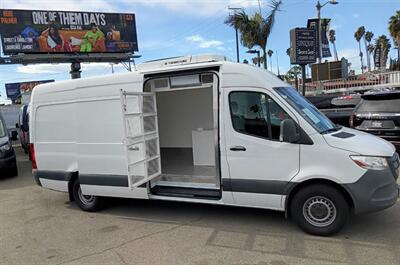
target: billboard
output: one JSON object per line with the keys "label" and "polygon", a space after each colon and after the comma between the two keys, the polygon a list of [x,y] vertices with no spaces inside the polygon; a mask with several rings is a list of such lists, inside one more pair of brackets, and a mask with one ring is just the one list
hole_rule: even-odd
{"label": "billboard", "polygon": [[317,56],[317,50],[316,31],[312,29],[304,28],[295,28],[290,31],[290,60],[291,64],[301,64],[299,65],[306,64],[315,63]]}
{"label": "billboard", "polygon": [[135,17],[134,14],[105,13],[60,11],[24,10],[0,9],[0,31],[3,53],[9,55],[20,53],[93,53],[131,52],[138,51]]}
{"label": "billboard", "polygon": [[[322,58],[331,57],[331,54],[329,45],[329,41],[327,35],[329,30],[330,20],[331,19],[323,18],[321,20],[321,28],[319,32],[320,36],[321,36],[322,52]],[[318,33],[318,27],[319,27],[318,23],[318,19],[309,19],[307,24],[307,28],[316,30]],[[317,40],[317,57],[319,57],[319,51],[320,53],[318,39]],[[318,37],[318,35],[317,34],[317,39]]]}
{"label": "billboard", "polygon": [[54,80],[43,80],[39,81],[31,81],[27,82],[11,83],[5,84],[6,92],[8,98],[14,102],[20,98],[25,94],[27,94],[31,92],[35,86],[45,83],[54,82]]}

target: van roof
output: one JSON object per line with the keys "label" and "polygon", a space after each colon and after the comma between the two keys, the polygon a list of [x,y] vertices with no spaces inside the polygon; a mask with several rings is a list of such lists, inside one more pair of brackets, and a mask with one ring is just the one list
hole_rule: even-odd
{"label": "van roof", "polygon": [[[107,84],[114,85],[123,86],[131,84],[132,89],[133,83],[142,82],[145,75],[169,72],[192,70],[203,68],[221,67],[221,72],[230,78],[224,78],[224,86],[239,86],[268,87],[289,86],[271,73],[263,69],[249,65],[232,62],[223,56],[215,55],[198,55],[196,56],[189,56],[170,58],[146,62],[138,65],[136,70],[132,72],[114,74],[110,75],[85,78],[79,79],[59,81],[53,83],[39,84],[33,91],[32,97],[41,94],[53,94],[69,90],[73,90],[84,87],[107,86]],[[97,91],[99,93],[107,93],[105,89],[103,92]]]}

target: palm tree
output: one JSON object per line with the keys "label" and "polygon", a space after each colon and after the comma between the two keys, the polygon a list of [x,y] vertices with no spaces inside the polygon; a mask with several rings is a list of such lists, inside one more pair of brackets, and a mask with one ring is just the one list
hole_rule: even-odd
{"label": "palm tree", "polygon": [[[370,55],[368,59],[370,59],[371,55],[373,55],[374,49],[375,51],[375,47],[374,45],[370,43],[369,45],[368,43],[367,49],[369,53],[369,55]],[[375,68],[375,63],[374,65],[374,70]],[[373,61],[374,63],[374,60]]]}
{"label": "palm tree", "polygon": [[370,45],[374,35],[371,31],[367,31],[364,36],[364,38],[366,46],[367,59],[368,65],[368,71],[371,71],[371,62],[370,58],[373,51],[372,49],[372,52],[369,48]]}
{"label": "palm tree", "polygon": [[334,49],[334,55],[335,61],[338,61],[338,56],[335,43],[336,39],[336,35],[335,30],[331,29],[329,32],[329,40],[332,44]]}
{"label": "palm tree", "polygon": [[362,42],[360,42],[363,37],[365,33],[365,28],[362,26],[358,28],[354,35],[355,38],[359,45],[359,53],[361,64],[361,68],[363,74],[364,72],[363,54],[363,52],[362,54],[361,43]]}
{"label": "palm tree", "polygon": [[254,57],[252,58],[252,62],[255,66],[259,65],[259,60],[261,62],[262,59],[259,57]]}
{"label": "palm tree", "polygon": [[272,72],[272,59],[271,58],[274,52],[272,50],[268,50],[268,52],[267,53],[270,60],[270,69]]}
{"label": "palm tree", "polygon": [[395,15],[391,17],[390,18],[389,22],[389,26],[388,28],[391,36],[396,44],[398,51],[398,57],[397,59],[399,63],[400,61],[400,10],[397,10]]}
{"label": "palm tree", "polygon": [[235,28],[240,32],[242,45],[250,49],[251,49],[255,46],[259,46],[263,52],[263,60],[264,68],[267,69],[267,64],[266,59],[267,53],[266,48],[268,40],[275,22],[275,16],[279,8],[282,3],[282,0],[272,0],[270,6],[270,11],[265,19],[259,11],[252,16],[250,16],[243,11],[238,12],[231,15],[226,19],[225,24],[226,24]]}
{"label": "palm tree", "polygon": [[298,79],[302,72],[302,70],[300,66],[293,66],[293,67],[289,69],[284,78],[286,82],[294,84],[292,83],[296,84],[295,85],[296,90],[299,91]]}
{"label": "palm tree", "polygon": [[387,58],[388,60],[388,54],[390,50],[391,46],[390,41],[387,37],[386,35],[380,35],[375,41],[375,46],[376,48],[380,48],[381,50],[380,67],[384,69],[385,67],[386,69]]}

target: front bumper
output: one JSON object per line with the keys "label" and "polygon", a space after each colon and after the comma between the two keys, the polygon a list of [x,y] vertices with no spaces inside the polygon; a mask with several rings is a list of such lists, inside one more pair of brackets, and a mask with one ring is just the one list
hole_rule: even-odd
{"label": "front bumper", "polygon": [[12,155],[6,157],[0,158],[0,171],[5,170],[11,169],[16,167],[16,157],[14,152]]}
{"label": "front bumper", "polygon": [[387,169],[388,170],[368,170],[357,182],[349,184],[344,184],[345,189],[348,191],[352,198],[354,203],[354,210],[356,214],[365,213],[369,213],[383,210],[392,206],[396,203],[399,197],[400,189],[391,170]]}

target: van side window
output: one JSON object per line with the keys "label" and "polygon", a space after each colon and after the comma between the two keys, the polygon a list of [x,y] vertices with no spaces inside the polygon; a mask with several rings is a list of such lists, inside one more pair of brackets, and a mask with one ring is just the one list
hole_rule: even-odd
{"label": "van side window", "polygon": [[280,130],[280,123],[285,119],[289,119],[289,116],[275,101],[265,94],[256,92],[247,92],[242,91],[238,92],[234,92],[230,93],[229,98],[232,123],[234,129],[241,133],[273,140],[279,140]]}

